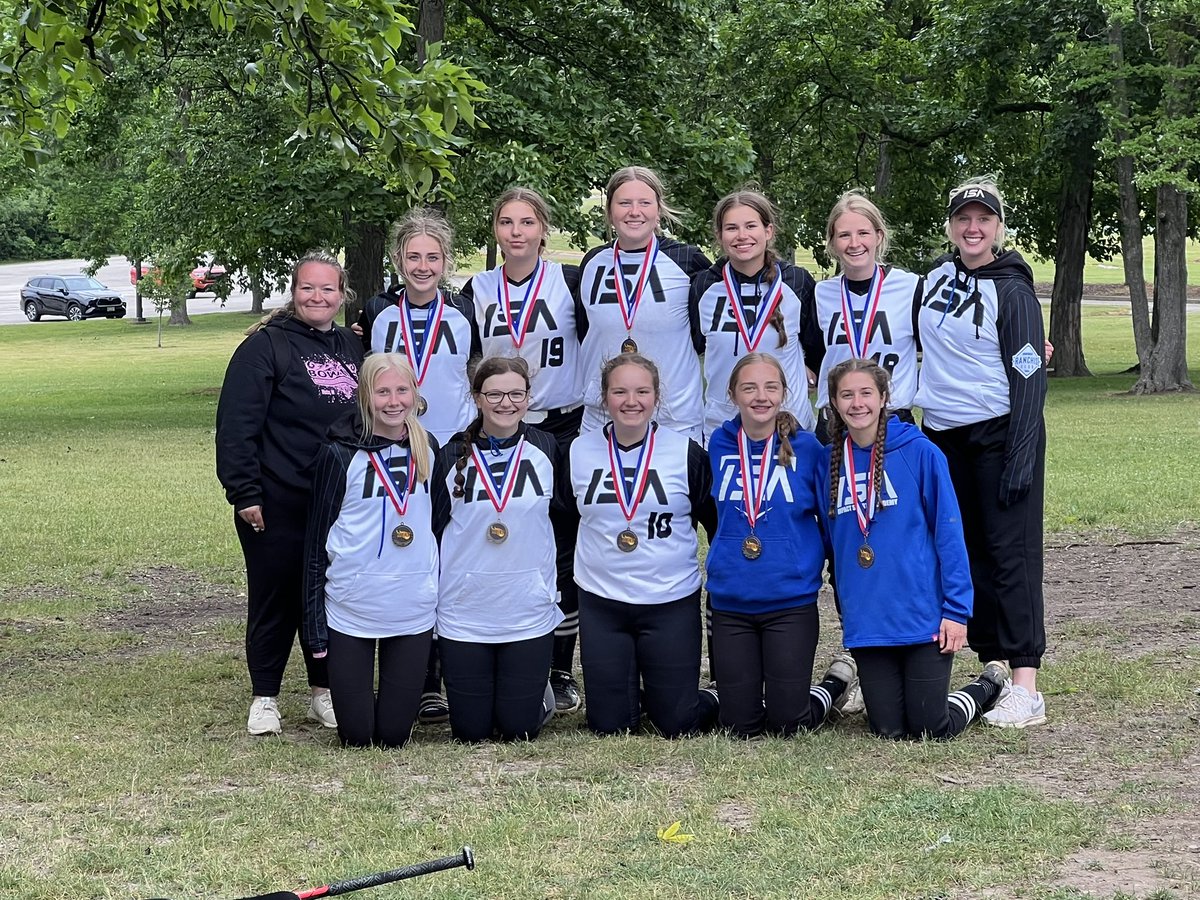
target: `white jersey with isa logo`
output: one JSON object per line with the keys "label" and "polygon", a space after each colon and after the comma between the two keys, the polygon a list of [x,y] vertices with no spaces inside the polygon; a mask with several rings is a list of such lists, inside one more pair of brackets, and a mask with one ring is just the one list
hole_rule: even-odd
{"label": "white jersey with isa logo", "polygon": [[[621,448],[619,467],[636,500],[639,463],[645,468],[644,487],[631,519],[626,517],[614,478],[608,427],[579,435],[570,448],[570,481],[580,517],[574,564],[575,581],[582,589],[603,597],[641,605],[665,603],[685,597],[701,588],[697,535],[692,518],[700,489],[706,496],[712,484],[705,453],[691,439],[664,427],[655,427],[652,438],[630,448]],[[631,535],[618,542],[624,531]]]}
{"label": "white jersey with isa logo", "polygon": [[[723,423],[735,417],[737,410],[728,395],[728,380],[737,361],[752,350],[773,355],[783,367],[789,390],[784,409],[794,414],[803,429],[812,432],[815,427],[815,417],[808,399],[805,354],[800,340],[803,305],[802,295],[811,292],[812,280],[807,272],[789,264],[778,267],[779,275],[768,284],[756,279],[740,278],[726,265],[719,264],[698,275],[693,283],[691,300],[704,340],[704,380],[706,385],[704,420],[705,445]],[[782,316],[786,342],[779,347],[780,334],[769,320],[776,311]],[[741,306],[736,310],[729,301],[730,291],[740,294]]]}
{"label": "white jersey with isa logo", "polygon": [[543,259],[528,278],[520,282],[508,282],[502,266],[477,274],[464,286],[463,295],[471,302],[481,338],[483,356],[521,356],[529,363],[532,394],[529,409],[534,412],[568,409],[579,405],[580,346],[576,327],[573,288],[578,278],[578,269]]}
{"label": "white jersey with isa logo", "polygon": [[440,535],[441,571],[437,609],[437,633],[443,638],[481,643],[515,642],[549,634],[564,618],[556,603],[557,588],[556,545],[550,516],[556,483],[557,444],[553,436],[522,426],[514,437],[500,441],[493,448],[486,439],[469,449],[461,472],[463,497],[454,497],[463,447],[462,437],[451,441],[439,454],[435,478],[445,489],[445,508],[435,509],[435,529]]}
{"label": "white jersey with isa logo", "polygon": [[[891,395],[888,405],[890,409],[912,409],[917,389],[917,348],[914,330],[916,312],[919,308],[921,278],[913,273],[893,267],[877,267],[875,279],[861,282],[847,280],[840,276],[819,282],[815,292],[818,321],[827,347],[817,382],[817,409],[828,406],[828,374],[836,365],[857,355],[856,349],[885,369],[891,377]],[[848,311],[850,318],[849,332],[845,316]]]}
{"label": "white jersey with isa logo", "polygon": [[[654,361],[660,371],[661,399],[657,420],[664,426],[700,441],[703,413],[699,336],[693,332],[689,315],[690,277],[710,266],[710,261],[697,248],[663,237],[642,250],[620,252],[621,287],[614,282],[614,245],[593,248],[583,259],[577,299],[577,327],[582,338],[580,380],[585,408],[581,432],[597,430],[608,421],[601,398],[600,369],[606,361],[620,354],[627,340],[635,344],[638,352]],[[622,298],[635,307],[631,313]]]}
{"label": "white jersey with isa logo", "polygon": [[421,424],[442,443],[469,424],[475,415],[467,374],[468,359],[480,353],[480,343],[472,308],[461,295],[439,293],[438,297],[426,306],[410,306],[402,293],[398,304],[390,304],[375,317],[370,328],[371,353],[395,352],[406,356],[418,376],[422,398],[428,406],[420,415]]}

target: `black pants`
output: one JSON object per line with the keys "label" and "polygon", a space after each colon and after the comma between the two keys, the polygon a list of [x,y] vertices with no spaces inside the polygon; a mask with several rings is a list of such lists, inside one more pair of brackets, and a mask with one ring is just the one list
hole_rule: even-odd
{"label": "black pants", "polygon": [[974,589],[974,612],[968,623],[968,643],[982,661],[1007,660],[1012,667],[1040,667],[1045,648],[1043,584],[1043,534],[1045,427],[1041,429],[1032,486],[1021,500],[1007,508],[999,502],[1000,482],[1004,467],[1009,418],[1005,416],[968,426],[940,431],[925,431],[946,456],[961,511]]}
{"label": "black pants", "polygon": [[936,641],[911,646],[855,648],[851,651],[858,665],[860,682],[871,731],[879,736],[896,740],[928,738],[943,740],[955,737],[995,701],[998,690],[994,685],[977,680],[948,695],[954,655],[940,653]]}
{"label": "black pants", "polygon": [[540,733],[545,715],[544,698],[551,658],[553,633],[526,640],[501,643],[478,643],[439,638],[452,734],[458,741],[475,742],[490,739],[497,731],[503,740],[533,739]]}
{"label": "black pants", "polygon": [[[578,589],[573,577],[573,563],[577,531],[574,523],[562,523],[556,520],[555,534],[557,550],[558,584],[558,606],[565,618],[555,629],[552,668],[568,672],[574,669],[574,658],[579,629],[579,611]],[[554,435],[565,466],[571,444],[579,433],[583,415],[583,405],[565,414],[549,416],[542,422],[532,426]]]}
{"label": "black pants", "polygon": [[746,614],[712,610],[713,652],[720,671],[720,723],[737,735],[747,737],[766,732],[786,736],[816,728],[823,723],[833,703],[847,686],[837,678],[814,686],[811,682],[815,652],[819,635],[819,613],[815,603],[806,606],[759,614]]}
{"label": "black pants", "polygon": [[[328,666],[332,699],[337,720],[339,736],[344,746],[398,748],[408,741],[415,721],[425,675],[432,632],[378,639],[354,637],[329,629]],[[376,691],[376,651],[378,649],[378,690]]]}
{"label": "black pants", "polygon": [[638,605],[605,598],[580,589],[579,598],[581,659],[587,694],[587,724],[593,732],[604,735],[630,731],[638,727],[642,704],[638,688],[644,687],[644,706],[651,723],[665,737],[672,738],[697,731],[701,724],[698,691],[700,667],[701,622],[698,591],[682,599],[662,604]]}
{"label": "black pants", "polygon": [[[264,532],[257,532],[234,513],[235,526],[245,559],[247,576],[247,614],[245,652],[254,696],[278,696],[289,656],[299,630],[303,614],[302,581],[308,497],[292,497],[283,492],[267,491],[263,504]],[[302,648],[309,684],[314,687],[329,687],[325,660],[314,659]]]}

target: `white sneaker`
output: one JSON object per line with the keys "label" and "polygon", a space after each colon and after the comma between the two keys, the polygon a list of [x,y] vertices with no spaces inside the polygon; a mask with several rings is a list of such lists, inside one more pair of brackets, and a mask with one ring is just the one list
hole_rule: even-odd
{"label": "white sneaker", "polygon": [[1041,693],[1031,694],[1022,686],[1014,684],[1002,696],[991,710],[985,713],[983,717],[984,722],[992,726],[1019,729],[1030,726],[1044,724],[1046,721],[1044,697]]}
{"label": "white sneaker", "polygon": [[250,708],[247,724],[247,730],[250,735],[280,734],[282,730],[281,717],[274,697],[255,697]]}
{"label": "white sneaker", "polygon": [[862,703],[862,696],[858,676],[858,669],[857,664],[850,652],[844,649],[832,655],[832,660],[824,675],[823,680],[831,677],[842,681],[846,684],[846,688],[835,702],[831,711],[835,716],[844,716],[852,714],[846,711],[851,702],[856,700],[859,706],[859,711],[866,708]]}
{"label": "white sneaker", "polygon": [[312,695],[307,714],[308,719],[318,722],[326,728],[336,728],[337,724],[330,691],[326,690]]}

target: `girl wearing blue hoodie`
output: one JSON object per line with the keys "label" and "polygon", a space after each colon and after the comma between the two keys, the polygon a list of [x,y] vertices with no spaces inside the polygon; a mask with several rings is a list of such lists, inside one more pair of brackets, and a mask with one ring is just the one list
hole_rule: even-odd
{"label": "girl wearing blue hoodie", "polygon": [[825,554],[817,519],[825,491],[817,473],[824,453],[815,436],[802,430],[794,416],[781,410],[789,389],[781,363],[770,354],[748,353],[733,366],[727,390],[738,414],[711,435],[709,450],[719,522],[707,556],[707,582],[713,613],[713,666],[720,671],[720,722],[736,735],[748,737],[767,732],[786,736],[818,727],[857,679],[854,662],[848,654],[837,655],[819,685],[810,684],[819,630],[817,595],[821,585]]}
{"label": "girl wearing blue hoodie", "polygon": [[872,733],[894,739],[953,738],[995,703],[1009,674],[1006,662],[988,662],[981,677],[947,696],[954,654],[964,646],[973,604],[972,582],[959,510],[944,454],[915,426],[888,415],[889,375],[871,359],[849,359],[834,367],[828,377],[831,446],[821,468],[829,499],[821,505],[821,520],[831,549],[842,614],[845,643],[856,661]]}

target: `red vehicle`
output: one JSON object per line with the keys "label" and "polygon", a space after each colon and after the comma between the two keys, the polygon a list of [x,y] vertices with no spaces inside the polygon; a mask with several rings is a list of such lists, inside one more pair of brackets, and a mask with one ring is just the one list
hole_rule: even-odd
{"label": "red vehicle", "polygon": [[[228,279],[228,273],[223,265],[213,264],[196,266],[189,274],[192,286],[191,297],[200,292],[211,292],[218,283]],[[142,278],[152,278],[156,276],[156,267],[151,264],[147,264],[142,266]],[[133,265],[130,269],[131,284],[138,284],[137,267]]]}

